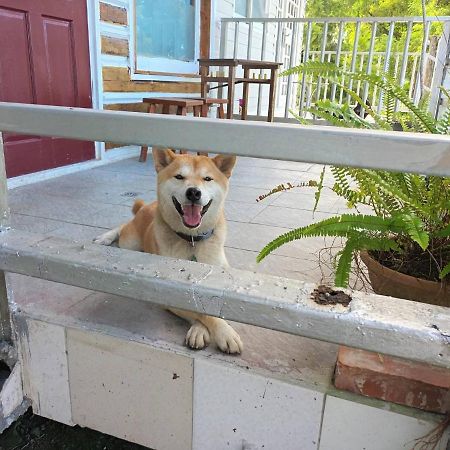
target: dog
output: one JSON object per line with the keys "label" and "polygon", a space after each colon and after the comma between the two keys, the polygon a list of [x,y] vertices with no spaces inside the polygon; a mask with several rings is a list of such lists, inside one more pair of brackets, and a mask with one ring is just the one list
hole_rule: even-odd
{"label": "dog", "polygon": [[[146,205],[143,200],[136,200],[132,208],[134,218],[129,222],[105,233],[94,240],[97,244],[110,245],[117,241],[120,248],[156,254],[163,256],[196,261],[224,267],[229,267],[224,250],[226,234],[226,223],[224,213],[224,203],[228,190],[229,180],[237,158],[229,155],[218,155],[212,158],[187,154],[175,154],[171,149],[153,149],[152,153],[157,177],[157,201]],[[193,349],[201,349],[208,346],[212,339],[221,351],[233,354],[242,352],[243,344],[238,334],[225,320],[197,313],[170,308],[170,311],[190,322],[191,326],[186,336],[186,345]]]}

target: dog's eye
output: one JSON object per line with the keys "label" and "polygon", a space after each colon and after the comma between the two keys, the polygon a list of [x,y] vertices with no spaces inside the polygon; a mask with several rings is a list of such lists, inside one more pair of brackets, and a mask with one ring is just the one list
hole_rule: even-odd
{"label": "dog's eye", "polygon": [[179,180],[183,180],[185,178],[180,174],[178,174],[174,177]]}
{"label": "dog's eye", "polygon": [[204,181],[208,182],[214,180],[210,177],[208,176],[204,178]]}

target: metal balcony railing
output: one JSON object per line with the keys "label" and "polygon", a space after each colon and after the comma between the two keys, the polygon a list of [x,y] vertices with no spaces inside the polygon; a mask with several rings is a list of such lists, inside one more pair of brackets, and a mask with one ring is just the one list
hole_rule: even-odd
{"label": "metal balcony railing", "polygon": [[[225,58],[232,57],[282,62],[284,70],[308,61],[330,62],[349,70],[359,70],[369,73],[391,73],[417,103],[424,93],[430,95],[430,111],[436,114],[442,96],[439,88],[443,81],[450,49],[450,16],[437,17],[339,18],[222,18],[221,24],[220,57]],[[307,76],[290,75],[279,79],[276,100],[275,116],[289,118],[289,110],[308,118],[307,109],[321,99],[350,103],[350,98],[325,76],[318,79]],[[343,83],[356,89],[361,98],[368,100],[379,113],[383,107],[383,93],[364,82],[352,87],[352,82],[342,79]],[[264,105],[265,97],[264,87],[260,86],[250,99],[249,114],[259,116]]]}

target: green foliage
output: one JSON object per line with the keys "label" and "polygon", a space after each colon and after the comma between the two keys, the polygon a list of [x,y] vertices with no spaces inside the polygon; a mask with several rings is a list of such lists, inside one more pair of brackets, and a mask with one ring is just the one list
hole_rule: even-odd
{"label": "green foliage", "polygon": [[[344,214],[293,230],[280,236],[265,246],[256,259],[260,261],[277,248],[291,241],[308,237],[327,236],[342,237],[345,241],[344,247],[336,257],[335,286],[347,286],[353,258],[358,251],[366,250],[376,254],[381,252],[395,254],[395,258],[404,262],[403,266],[408,267],[410,261],[425,258],[431,267],[428,272],[414,274],[424,278],[450,281],[450,178],[388,171],[333,166],[330,170],[334,180],[333,191],[345,200],[350,208],[370,207],[374,215],[354,214]],[[384,99],[384,112],[377,114],[351,89],[345,86],[345,92],[368,113],[367,119],[360,116],[350,107],[326,100],[319,101],[308,111],[320,118],[325,119],[335,126],[374,129],[392,130],[395,124],[400,124],[403,130],[439,134],[450,134],[450,106],[437,121],[427,110],[427,99],[422,99],[417,106],[408,96],[407,92],[389,75],[380,76],[356,71],[346,71],[329,63],[309,62],[287,70],[283,75],[296,73],[312,75],[316,77],[327,75],[330,81],[339,85],[343,75],[354,83],[360,80],[377,87],[382,91]],[[317,182],[308,184],[316,187],[316,209],[323,188],[324,170]],[[402,105],[404,111],[400,114],[394,112],[396,101]]]}
{"label": "green foliage", "polygon": [[[375,0],[315,0],[307,2],[306,11],[306,17],[312,18],[333,17],[389,17],[422,16],[422,0]],[[450,16],[450,2],[446,0],[427,0],[425,6],[426,16]],[[404,47],[408,25],[399,23],[394,30],[392,52],[401,51]],[[410,52],[416,52],[421,50],[423,34],[423,28],[422,24],[415,24],[412,30],[410,45]],[[370,24],[361,24],[359,40],[359,48],[365,51],[369,49],[371,35]],[[384,51],[386,47],[388,24],[380,24],[378,36],[375,42],[375,51]],[[345,28],[342,50],[351,50],[354,43],[354,25]],[[321,27],[314,27],[312,33],[312,41],[313,47],[318,48],[321,41]],[[441,24],[433,24],[430,31],[431,36],[439,36],[443,30]],[[332,31],[331,41],[337,40],[337,32]]]}

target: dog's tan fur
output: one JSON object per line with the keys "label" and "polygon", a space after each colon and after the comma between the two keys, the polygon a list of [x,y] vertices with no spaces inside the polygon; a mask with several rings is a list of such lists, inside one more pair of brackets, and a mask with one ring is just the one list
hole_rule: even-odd
{"label": "dog's tan fur", "polygon": [[[218,155],[214,159],[203,156],[177,155],[170,150],[162,150],[154,149],[152,153],[157,173],[158,201],[145,205],[142,200],[137,200],[132,209],[134,217],[130,222],[106,233],[94,241],[107,246],[118,239],[119,247],[187,260],[194,259],[200,262],[223,266],[229,266],[224,251],[226,232],[226,223],[223,210],[224,202],[228,189],[228,181],[235,163],[235,156]],[[240,353],[243,347],[240,337],[230,325],[222,319],[186,311],[171,309],[173,313],[188,320],[192,324],[186,336],[186,344],[195,349],[200,349],[208,345],[211,337],[222,351],[229,353]],[[211,205],[202,218],[200,225],[194,229],[187,227],[173,204],[171,196],[179,197],[189,187],[198,188],[204,197],[212,200]],[[194,236],[210,230],[214,230],[212,236],[205,240],[195,242],[195,246],[180,237],[176,233]],[[179,180],[174,177],[182,173],[185,179]]]}

